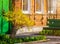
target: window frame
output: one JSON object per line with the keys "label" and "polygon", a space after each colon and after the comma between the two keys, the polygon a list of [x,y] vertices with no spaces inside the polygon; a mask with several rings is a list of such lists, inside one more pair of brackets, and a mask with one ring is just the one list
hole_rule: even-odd
{"label": "window frame", "polygon": [[27,4],[28,7],[26,11],[23,10],[23,2],[24,4],[23,0],[22,1],[22,12],[25,14],[30,14],[30,2],[32,1],[28,0],[28,6]]}
{"label": "window frame", "polygon": [[41,0],[41,10],[40,11],[36,11],[36,0],[35,1],[35,13],[38,14],[43,14],[44,12],[44,0]]}

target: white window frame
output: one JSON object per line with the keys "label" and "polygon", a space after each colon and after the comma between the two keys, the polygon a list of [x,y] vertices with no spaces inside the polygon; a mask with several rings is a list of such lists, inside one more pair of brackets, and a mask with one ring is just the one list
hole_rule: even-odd
{"label": "white window frame", "polygon": [[[50,12],[48,8],[48,13],[52,14],[56,14],[56,5],[57,1],[56,0],[52,0],[53,3],[50,4],[53,6]],[[48,2],[49,4],[49,1]],[[48,4],[48,6],[49,6],[49,5]]]}
{"label": "white window frame", "polygon": [[[36,5],[35,8],[35,13],[38,14],[43,14],[44,12],[44,0],[41,0],[41,10],[40,11],[36,11]],[[36,4],[36,0],[35,0],[35,4]]]}
{"label": "white window frame", "polygon": [[25,14],[30,14],[30,2],[32,1],[28,0],[28,8],[27,9],[29,10],[24,11],[23,8],[23,0],[22,1],[22,12]]}

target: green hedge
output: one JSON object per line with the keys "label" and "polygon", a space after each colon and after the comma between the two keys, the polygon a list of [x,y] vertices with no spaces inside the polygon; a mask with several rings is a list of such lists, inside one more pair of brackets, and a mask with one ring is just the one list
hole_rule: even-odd
{"label": "green hedge", "polygon": [[10,35],[0,35],[0,44],[11,44],[18,43],[27,42],[40,40],[45,40],[46,38],[47,37],[42,35],[40,36],[35,36],[22,38],[15,38],[13,39],[8,36]]}
{"label": "green hedge", "polygon": [[46,30],[44,30],[38,34],[43,35],[51,35],[60,36],[60,30],[55,29],[57,30],[50,29],[52,30],[48,29]]}
{"label": "green hedge", "polygon": [[60,19],[48,19],[49,23],[47,25],[51,27],[60,27]]}

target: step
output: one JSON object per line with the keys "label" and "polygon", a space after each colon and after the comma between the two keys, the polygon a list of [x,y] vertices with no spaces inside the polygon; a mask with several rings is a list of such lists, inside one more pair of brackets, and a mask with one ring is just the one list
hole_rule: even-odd
{"label": "step", "polygon": [[43,30],[43,27],[28,27],[30,28],[26,27],[22,27],[24,28],[18,29],[18,30],[16,34],[16,35],[24,33],[27,34],[31,34],[39,32]]}

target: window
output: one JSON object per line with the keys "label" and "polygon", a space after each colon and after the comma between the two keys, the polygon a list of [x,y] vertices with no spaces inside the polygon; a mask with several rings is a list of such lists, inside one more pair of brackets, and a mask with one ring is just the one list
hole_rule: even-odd
{"label": "window", "polygon": [[22,0],[22,7],[23,13],[27,14],[30,13],[30,0]]}
{"label": "window", "polygon": [[35,0],[35,13],[41,14],[42,12],[43,14],[43,10],[44,8],[43,9],[44,3],[44,1],[42,0]]}
{"label": "window", "polygon": [[55,14],[56,14],[56,0],[48,0],[48,13]]}

